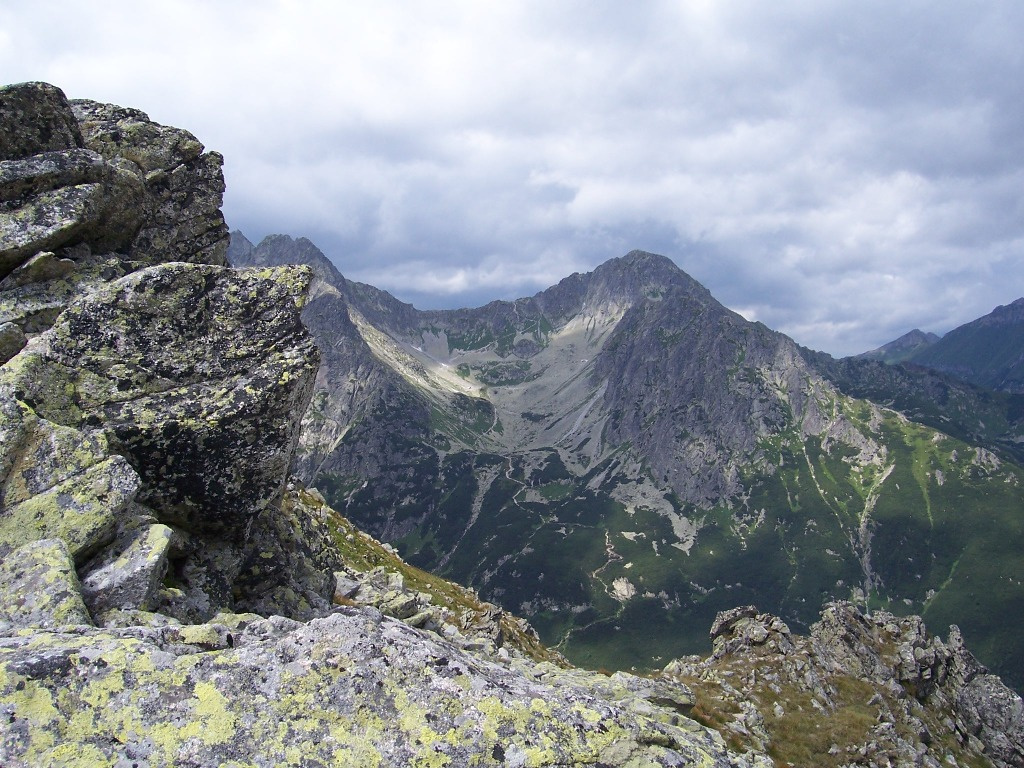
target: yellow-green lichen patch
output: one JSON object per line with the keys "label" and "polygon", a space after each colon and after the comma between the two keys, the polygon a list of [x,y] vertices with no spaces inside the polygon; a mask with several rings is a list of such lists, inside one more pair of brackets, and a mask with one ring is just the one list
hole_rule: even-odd
{"label": "yellow-green lichen patch", "polygon": [[49,538],[61,538],[67,543],[76,561],[80,561],[112,539],[116,521],[116,513],[132,499],[138,487],[138,477],[122,457],[112,457],[89,468],[79,476],[71,478],[44,492],[34,495],[22,502],[0,512],[0,551],[8,551],[27,542]]}
{"label": "yellow-green lichen patch", "polygon": [[[328,617],[307,623],[225,616],[220,626],[130,628],[69,633],[41,632],[0,639],[0,709],[30,722],[31,741],[4,756],[13,762],[34,764],[55,757],[52,750],[61,745],[101,746],[104,759],[138,759],[153,765],[191,764],[218,765],[257,750],[267,765],[410,766],[430,768],[515,763],[522,766],[591,764],[621,752],[631,760],[669,754],[689,737],[608,703],[600,704],[570,682],[554,687],[533,684],[511,669],[482,661],[435,638],[369,611],[342,609]],[[213,642],[231,623],[238,642],[233,648],[200,652],[183,640]]]}

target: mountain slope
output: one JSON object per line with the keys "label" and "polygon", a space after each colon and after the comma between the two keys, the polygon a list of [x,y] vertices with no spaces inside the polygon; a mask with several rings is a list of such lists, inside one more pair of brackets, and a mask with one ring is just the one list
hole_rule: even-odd
{"label": "mountain slope", "polygon": [[[1020,603],[1024,596],[1015,565],[1021,537],[1021,470],[984,451],[840,391],[818,372],[817,361],[786,337],[732,313],[666,258],[635,251],[531,297],[469,310],[419,312],[379,291],[328,272],[304,316],[322,346],[353,350],[333,360],[326,349],[312,409],[303,426],[301,474],[358,524],[399,547],[408,560],[478,589],[484,597],[530,618],[544,638],[579,663],[650,667],[661,659],[707,648],[703,630],[720,610],[753,602],[801,627],[809,626],[826,598],[848,598],[898,612],[920,612],[932,623],[961,622],[982,659],[1020,685]],[[231,258],[264,264],[304,258],[311,245],[276,237],[255,248],[232,248]]]}
{"label": "mountain slope", "polygon": [[1024,297],[1004,306],[1000,306],[985,316],[952,330],[936,343],[913,354],[908,359],[915,363],[951,374],[969,382],[991,389],[1015,393],[1024,393]]}
{"label": "mountain slope", "polygon": [[1024,395],[990,390],[970,383],[951,375],[909,362],[891,365],[878,360],[850,357],[835,359],[825,353],[802,349],[802,355],[819,373],[843,393],[852,397],[865,399],[898,411],[913,420],[971,444],[989,449],[1005,460],[1019,464],[1024,461]]}

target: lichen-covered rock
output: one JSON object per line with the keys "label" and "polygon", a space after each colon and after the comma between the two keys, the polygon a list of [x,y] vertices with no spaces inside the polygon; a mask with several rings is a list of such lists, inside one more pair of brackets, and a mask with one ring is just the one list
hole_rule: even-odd
{"label": "lichen-covered rock", "polygon": [[139,477],[123,457],[112,455],[103,435],[83,433],[75,428],[54,423],[37,415],[31,408],[15,399],[9,387],[0,387],[0,557],[6,557],[15,549],[38,539],[59,538],[66,542],[76,562],[82,562],[114,538],[118,517],[133,499],[140,485]]}
{"label": "lichen-covered rock", "polygon": [[169,264],[145,269],[103,286],[68,307],[51,330],[37,338],[7,365],[3,374],[20,398],[53,421],[74,428],[101,428],[115,451],[127,457],[144,480],[138,500],[156,510],[161,521],[244,541],[253,518],[281,493],[297,434],[298,421],[309,398],[319,355],[301,324],[298,306],[308,281],[308,271],[299,268],[241,272],[207,265]]}
{"label": "lichen-covered rock", "polygon": [[697,705],[708,719],[718,722],[743,743],[771,751],[779,760],[792,765],[835,766],[857,764],[925,766],[991,764],[999,768],[1024,766],[1024,707],[1021,698],[983,668],[964,646],[959,630],[952,626],[948,642],[929,634],[919,616],[898,617],[881,610],[866,615],[853,604],[843,601],[828,604],[806,638],[772,629],[783,623],[750,607],[720,613],[715,623],[715,651],[710,658],[689,657],[673,661],[664,670],[666,675],[689,683],[696,691]]}
{"label": "lichen-covered rock", "polygon": [[78,123],[63,92],[55,86],[40,82],[27,82],[0,88],[0,161],[19,159],[43,152],[82,147],[83,141]]}
{"label": "lichen-covered rock", "polygon": [[268,507],[254,520],[244,552],[240,570],[234,582],[235,588],[241,595],[235,604],[237,610],[264,614],[279,613],[298,619],[307,619],[324,615],[330,608],[335,589],[334,571],[341,567],[341,558],[331,535],[328,518],[335,513],[324,505],[321,497],[318,503],[307,503],[294,487],[290,487],[280,505]]}
{"label": "lichen-covered rock", "polygon": [[[146,268],[99,287],[70,305],[51,329],[36,337],[0,370],[0,470],[4,479],[0,504],[0,555],[35,538],[63,538],[82,567],[121,531],[123,539],[85,567],[88,603],[95,616],[157,609],[178,620],[195,623],[236,605],[303,618],[324,614],[330,607],[336,561],[325,554],[328,537],[309,516],[288,514],[279,505],[302,414],[307,404],[318,361],[317,351],[298,318],[309,277],[307,269],[237,270],[214,266],[177,263]],[[59,271],[60,261],[45,253],[33,258],[40,271]],[[150,525],[142,539],[130,545],[123,532]],[[170,586],[162,583],[168,569],[177,573]]]}
{"label": "lichen-covered rock", "polygon": [[215,152],[204,153],[202,144],[188,131],[154,123],[142,111],[77,98],[70,103],[80,123],[85,146],[99,153],[112,163],[124,158],[136,166],[145,180],[147,195],[144,223],[130,249],[134,256],[151,264],[172,261],[226,265],[228,230],[220,209],[224,188],[222,171],[223,157]]}
{"label": "lichen-covered rock", "polygon": [[0,323],[0,364],[6,362],[24,347],[27,340],[25,334],[19,326],[10,322]]}
{"label": "lichen-covered rock", "polygon": [[90,288],[125,275],[142,265],[127,261],[115,254],[93,254],[88,245],[80,244],[59,249],[59,255],[45,250],[36,254],[18,266],[0,282],[0,322],[11,322],[20,327],[25,334],[33,335],[48,329],[63,309],[76,297]]}
{"label": "lichen-covered rock", "polygon": [[52,628],[73,625],[91,625],[92,620],[83,600],[73,560],[65,542],[60,539],[46,539],[28,543],[0,561],[0,625],[7,623],[19,628],[31,627]]}
{"label": "lichen-covered rock", "polygon": [[227,230],[220,209],[224,188],[221,155],[203,151],[202,145],[188,132],[154,123],[142,112],[79,99],[70,104],[59,89],[38,82],[0,88],[0,259],[0,322],[14,322],[28,335],[46,329],[77,293],[142,267],[174,260],[225,265]]}
{"label": "lichen-covered rock", "polygon": [[233,629],[226,625],[37,633],[30,643],[20,638],[0,639],[0,716],[5,724],[0,749],[0,762],[9,766],[55,764],[71,759],[95,765],[335,765],[339,766],[478,765],[740,766],[752,763],[729,755],[720,736],[676,714],[676,720],[639,714],[629,698],[611,702],[566,679],[553,686],[479,658],[370,609],[342,608],[328,617],[300,625],[261,620],[243,620]]}
{"label": "lichen-covered rock", "polygon": [[0,213],[0,276],[5,275],[35,253],[83,242],[99,252],[127,247],[141,223],[141,207],[144,197],[143,182],[137,173],[121,164],[109,163],[92,150],[76,149],[40,154],[27,159],[0,163],[0,199],[6,203]]}
{"label": "lichen-covered rock", "polygon": [[166,525],[156,523],[151,525],[139,525],[126,532],[119,546],[112,546],[84,569],[82,580],[83,595],[93,616],[112,610],[136,610],[151,611],[159,603],[159,589],[167,570],[169,550],[175,533]]}

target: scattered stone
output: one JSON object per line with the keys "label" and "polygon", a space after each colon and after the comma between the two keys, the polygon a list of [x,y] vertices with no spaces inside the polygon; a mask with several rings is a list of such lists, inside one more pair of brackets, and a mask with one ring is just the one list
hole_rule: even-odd
{"label": "scattered stone", "polygon": [[140,527],[127,533],[121,545],[109,547],[102,556],[88,566],[82,579],[83,594],[91,612],[96,615],[113,609],[150,611],[157,606],[159,598],[158,591],[167,569],[168,554],[174,533],[167,525],[157,524]]}
{"label": "scattered stone", "polygon": [[92,625],[92,620],[83,601],[79,582],[71,555],[64,541],[60,539],[43,539],[26,544],[0,561],[0,625],[7,623],[17,627],[57,628],[72,625]]}
{"label": "scattered stone", "polygon": [[7,362],[25,346],[27,340],[23,331],[19,326],[11,322],[5,322],[0,325],[0,364]]}
{"label": "scattered stone", "polygon": [[76,562],[82,563],[99,549],[113,540],[119,515],[134,498],[140,484],[139,477],[123,457],[112,455],[105,439],[99,435],[89,435],[40,417],[25,404],[14,399],[11,388],[0,385],[0,471],[3,477],[0,492],[0,557],[5,557],[18,547],[38,539],[60,538],[65,541]]}

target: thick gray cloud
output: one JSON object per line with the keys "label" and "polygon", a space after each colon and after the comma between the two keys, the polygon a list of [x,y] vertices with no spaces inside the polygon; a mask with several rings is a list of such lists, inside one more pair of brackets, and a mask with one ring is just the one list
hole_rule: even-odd
{"label": "thick gray cloud", "polygon": [[254,240],[275,231],[310,237],[352,278],[373,283],[421,306],[455,306],[525,295],[636,247],[668,254],[728,306],[810,345],[839,355],[867,350],[917,326],[940,333],[1024,294],[1024,5],[1010,2],[662,2],[376,3],[243,1],[86,4],[38,0],[0,6],[0,69],[8,80],[45,79],[77,95],[139,107],[158,121],[190,128],[207,146],[226,154],[227,220]]}

